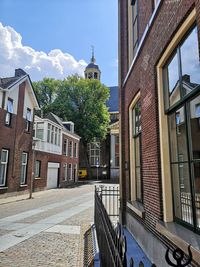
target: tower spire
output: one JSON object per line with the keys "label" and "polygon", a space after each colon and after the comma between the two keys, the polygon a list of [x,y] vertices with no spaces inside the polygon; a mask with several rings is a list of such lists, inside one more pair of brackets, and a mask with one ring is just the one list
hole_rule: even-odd
{"label": "tower spire", "polygon": [[95,46],[91,45],[92,53],[91,63],[95,63],[96,61],[94,55],[94,47]]}

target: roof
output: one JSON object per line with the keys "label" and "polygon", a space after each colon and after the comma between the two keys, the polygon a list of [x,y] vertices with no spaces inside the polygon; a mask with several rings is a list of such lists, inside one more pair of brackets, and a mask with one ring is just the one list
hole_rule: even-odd
{"label": "roof", "polygon": [[32,83],[28,74],[23,70],[19,68],[17,69],[15,69],[15,76],[11,77],[0,78],[0,90],[10,91],[15,89],[16,86],[25,81],[27,81],[28,86],[28,90],[29,90],[32,96],[32,100],[34,101],[35,108],[38,109],[40,108],[39,105],[36,94],[35,93]]}
{"label": "roof", "polygon": [[89,68],[93,69],[91,68],[98,69],[99,71],[99,66],[93,63],[89,63],[86,67],[86,69],[91,69]]}
{"label": "roof", "polygon": [[118,92],[118,86],[112,86],[114,87],[109,87],[110,92],[110,96],[106,104],[108,108],[108,111],[111,112],[117,112],[119,111],[119,107]]}
{"label": "roof", "polygon": [[51,112],[49,113],[45,116],[45,118],[50,120],[54,122],[64,128],[62,129],[67,133],[73,135],[75,137],[80,138],[80,136],[75,133],[73,133],[64,127],[63,123],[64,123],[61,118],[54,114],[54,113]]}
{"label": "roof", "polygon": [[0,86],[2,89],[6,89],[11,85],[18,80],[19,80],[19,77],[9,77],[7,78],[0,78]]}

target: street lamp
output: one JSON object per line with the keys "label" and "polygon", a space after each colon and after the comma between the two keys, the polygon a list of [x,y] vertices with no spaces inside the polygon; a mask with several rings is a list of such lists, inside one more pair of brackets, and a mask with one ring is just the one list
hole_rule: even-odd
{"label": "street lamp", "polygon": [[35,149],[37,141],[40,141],[37,139],[33,138],[32,145],[32,153],[33,151],[32,156],[32,170],[31,181],[30,186],[29,199],[33,198],[32,197],[33,189],[33,184],[35,176]]}

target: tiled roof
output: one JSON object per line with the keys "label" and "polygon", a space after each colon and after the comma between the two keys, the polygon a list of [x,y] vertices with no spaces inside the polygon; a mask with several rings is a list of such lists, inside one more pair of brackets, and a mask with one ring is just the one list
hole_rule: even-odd
{"label": "tiled roof", "polygon": [[0,87],[4,89],[6,89],[20,78],[21,77],[9,77],[7,78],[0,78]]}
{"label": "tiled roof", "polygon": [[118,100],[118,86],[112,86],[114,87],[109,87],[110,91],[110,97],[107,102],[106,104],[109,109],[109,112],[117,112],[119,111]]}

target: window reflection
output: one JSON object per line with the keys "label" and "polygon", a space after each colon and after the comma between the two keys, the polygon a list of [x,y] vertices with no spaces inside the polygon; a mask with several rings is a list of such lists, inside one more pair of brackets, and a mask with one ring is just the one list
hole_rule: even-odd
{"label": "window reflection", "polygon": [[175,104],[186,95],[191,92],[200,85],[200,66],[199,55],[198,42],[197,27],[195,27],[181,45],[177,47],[175,54],[173,57],[164,69],[165,77],[165,86],[168,93],[165,100],[166,106],[167,109]]}
{"label": "window reflection", "polygon": [[200,84],[200,68],[199,55],[198,42],[197,27],[195,27],[192,31],[188,37],[184,42],[180,48],[181,58],[182,75],[183,79],[183,84],[184,94],[188,94],[192,90]]}

